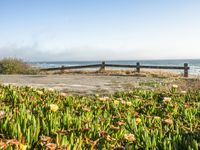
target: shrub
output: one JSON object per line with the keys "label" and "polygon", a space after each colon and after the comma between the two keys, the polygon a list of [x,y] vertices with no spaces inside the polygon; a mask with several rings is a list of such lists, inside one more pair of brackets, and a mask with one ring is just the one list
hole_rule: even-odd
{"label": "shrub", "polygon": [[36,68],[31,67],[30,65],[26,63],[22,60],[17,58],[5,58],[1,60],[0,61],[0,73],[3,74],[36,74],[38,72]]}

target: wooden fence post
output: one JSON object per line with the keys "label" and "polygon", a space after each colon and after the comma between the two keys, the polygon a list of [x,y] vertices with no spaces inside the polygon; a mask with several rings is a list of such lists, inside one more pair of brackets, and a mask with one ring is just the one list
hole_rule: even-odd
{"label": "wooden fence post", "polygon": [[99,72],[100,71],[101,72],[105,71],[105,61],[102,62]]}
{"label": "wooden fence post", "polygon": [[184,63],[184,77],[188,77],[188,63]]}
{"label": "wooden fence post", "polygon": [[64,66],[61,66],[61,73],[64,73]]}
{"label": "wooden fence post", "polygon": [[140,63],[138,61],[136,64],[136,70],[139,74],[140,72]]}

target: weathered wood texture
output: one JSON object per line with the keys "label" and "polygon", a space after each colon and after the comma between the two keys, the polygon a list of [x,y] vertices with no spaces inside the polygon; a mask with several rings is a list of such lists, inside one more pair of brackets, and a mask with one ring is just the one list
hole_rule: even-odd
{"label": "weathered wood texture", "polygon": [[128,65],[112,64],[106,64],[104,60],[101,64],[88,65],[76,66],[63,66],[55,68],[44,68],[39,70],[44,71],[50,71],[61,70],[61,72],[64,72],[64,70],[72,69],[76,69],[91,68],[95,68],[100,67],[99,71],[105,71],[105,67],[112,67],[129,68],[136,68],[136,71],[139,73],[141,69],[141,68],[152,69],[168,69],[173,70],[175,69],[184,70],[184,77],[188,77],[188,72],[190,68],[189,67],[187,63],[184,63],[184,66],[152,66],[140,65],[139,61],[138,63],[137,61],[136,65]]}

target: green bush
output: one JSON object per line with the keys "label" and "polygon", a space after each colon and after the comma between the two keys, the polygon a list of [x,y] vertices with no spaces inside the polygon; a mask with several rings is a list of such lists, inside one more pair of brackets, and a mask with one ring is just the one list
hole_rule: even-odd
{"label": "green bush", "polygon": [[3,74],[35,74],[39,71],[37,69],[32,67],[28,64],[23,61],[23,60],[16,58],[5,58],[1,60],[0,61],[0,73]]}

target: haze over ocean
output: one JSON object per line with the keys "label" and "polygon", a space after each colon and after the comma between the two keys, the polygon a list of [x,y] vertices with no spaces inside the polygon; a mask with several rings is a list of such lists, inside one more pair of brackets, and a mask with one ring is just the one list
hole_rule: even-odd
{"label": "haze over ocean", "polygon": [[200,59],[200,18],[200,0],[108,0],[0,0],[0,58],[9,57],[16,57],[21,58],[26,61],[55,61],[66,60],[70,61],[107,60],[132,60],[143,59],[147,60],[156,59]]}

